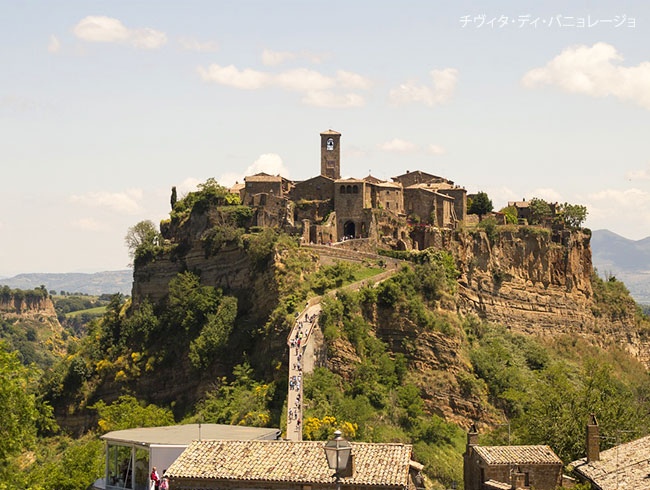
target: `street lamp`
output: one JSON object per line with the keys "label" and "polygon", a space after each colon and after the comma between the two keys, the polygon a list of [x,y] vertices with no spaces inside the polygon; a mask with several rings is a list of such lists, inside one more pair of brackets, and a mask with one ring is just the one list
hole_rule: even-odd
{"label": "street lamp", "polygon": [[341,489],[338,484],[341,474],[347,469],[350,459],[352,446],[347,440],[343,439],[341,431],[338,430],[334,432],[335,438],[327,442],[324,447],[325,454],[327,459],[329,468],[335,471],[335,474],[337,482],[337,489]]}

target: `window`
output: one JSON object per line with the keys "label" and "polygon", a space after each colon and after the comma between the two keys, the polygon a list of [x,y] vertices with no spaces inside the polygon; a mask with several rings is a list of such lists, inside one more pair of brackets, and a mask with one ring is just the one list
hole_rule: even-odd
{"label": "window", "polygon": [[328,138],[327,142],[326,143],[326,148],[329,152],[330,151],[334,149],[334,142],[333,138]]}
{"label": "window", "polygon": [[390,202],[388,202],[386,203],[387,209],[390,209]]}
{"label": "window", "polygon": [[352,189],[352,192],[355,194],[359,193],[358,192],[358,186],[356,185],[354,185]]}
{"label": "window", "polygon": [[341,185],[340,189],[340,193],[343,194],[345,194],[345,186],[343,185]]}
{"label": "window", "polygon": [[530,479],[529,472],[525,472],[525,480],[524,484],[526,487],[530,487]]}
{"label": "window", "polygon": [[351,192],[352,194],[352,189],[350,185],[348,185],[346,189],[346,193],[350,194]]}

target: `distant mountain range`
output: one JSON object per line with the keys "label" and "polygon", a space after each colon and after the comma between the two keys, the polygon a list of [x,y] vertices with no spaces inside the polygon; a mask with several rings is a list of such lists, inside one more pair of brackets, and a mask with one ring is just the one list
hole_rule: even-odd
{"label": "distant mountain range", "polygon": [[121,293],[127,295],[131,294],[133,270],[121,270],[119,271],[108,271],[89,274],[85,273],[39,273],[21,274],[8,278],[0,278],[0,285],[7,285],[12,288],[31,289],[44,284],[48,290],[85,293],[93,295]]}
{"label": "distant mountain range", "polygon": [[644,304],[650,304],[650,236],[640,240],[630,240],[608,230],[597,230],[592,233],[591,243],[593,263],[602,277],[604,273],[611,273],[624,282],[637,302]]}

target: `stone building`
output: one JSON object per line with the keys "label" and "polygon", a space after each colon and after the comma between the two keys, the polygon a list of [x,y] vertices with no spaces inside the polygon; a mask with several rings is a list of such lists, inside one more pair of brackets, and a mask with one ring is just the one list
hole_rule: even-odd
{"label": "stone building", "polygon": [[407,170],[406,173],[392,178],[393,181],[398,182],[403,186],[406,187],[416,184],[425,183],[446,183],[450,185],[454,185],[454,182],[439,176],[434,175],[424,172],[418,170],[418,171],[411,172]]}
{"label": "stone building", "polygon": [[317,243],[327,243],[353,238],[360,238],[383,241],[385,245],[408,249],[415,246],[408,227],[407,216],[416,217],[418,222],[441,228],[453,228],[466,217],[466,190],[447,179],[421,171],[408,172],[392,178],[393,182],[387,182],[370,175],[362,179],[349,178],[341,179],[340,143],[342,134],[328,129],[320,134],[321,165],[319,175],[303,181],[293,182],[281,176],[262,173],[246,177],[243,185],[238,184],[230,191],[241,195],[242,203],[256,208],[256,225],[261,226],[302,226],[302,240]]}
{"label": "stone building", "polygon": [[576,474],[581,480],[589,482],[593,488],[600,490],[632,489],[637,490],[650,489],[650,435],[625,443],[621,444],[601,452],[600,447],[599,427],[594,415],[587,425],[586,450],[586,457],[575,461],[570,464]]}
{"label": "stone building", "polygon": [[438,192],[428,184],[424,183],[414,184],[404,189],[404,198],[406,209],[406,213],[412,220],[415,216],[421,224],[427,224],[442,228],[454,227],[457,220],[456,218],[453,198]]}
{"label": "stone building", "polygon": [[324,175],[320,175],[303,181],[296,182],[289,195],[292,200],[296,201],[318,201],[331,200],[334,194],[334,180]]}
{"label": "stone building", "polygon": [[533,488],[537,490],[553,490],[561,486],[563,481],[562,476],[563,463],[550,447],[545,445],[519,446],[479,446],[478,441],[478,433],[473,426],[468,434],[466,450],[463,456],[464,462],[464,490],[484,490],[488,488]]}
{"label": "stone building", "polygon": [[341,179],[340,168],[340,143],[341,133],[330,130],[321,133],[321,175],[328,177],[334,180]]}
{"label": "stone building", "polygon": [[411,460],[412,446],[404,444],[351,443],[352,453],[350,463],[338,481],[329,466],[323,448],[325,443],[317,441],[236,441],[205,440],[193,442],[167,470],[170,481],[170,488],[184,490],[232,489],[331,490],[339,485],[347,490],[416,490],[423,487],[421,473],[422,465]]}
{"label": "stone building", "polygon": [[370,185],[362,179],[340,179],[335,181],[334,204],[338,228],[338,239],[345,237],[358,238],[367,237],[369,232],[372,215],[370,211],[372,199]]}
{"label": "stone building", "polygon": [[262,193],[273,195],[276,197],[286,197],[293,186],[291,181],[278,175],[274,176],[261,172],[254,175],[245,177],[245,182],[242,194],[242,202],[247,205],[251,202],[254,195]]}

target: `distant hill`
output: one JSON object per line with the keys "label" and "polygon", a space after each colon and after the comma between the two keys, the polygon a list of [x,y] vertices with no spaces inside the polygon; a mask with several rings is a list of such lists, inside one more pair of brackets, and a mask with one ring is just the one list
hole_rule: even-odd
{"label": "distant hill", "polygon": [[85,273],[42,273],[20,274],[10,278],[0,279],[0,285],[7,285],[12,288],[31,289],[44,284],[48,290],[86,293],[93,295],[121,293],[127,295],[131,294],[133,274],[132,270],[121,270],[119,271],[107,271],[89,274]]}
{"label": "distant hill", "polygon": [[650,304],[650,236],[640,240],[630,240],[608,230],[597,230],[593,232],[591,241],[593,264],[598,270],[601,276],[605,273],[611,273],[624,282],[637,302],[644,304]]}

